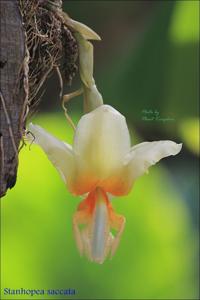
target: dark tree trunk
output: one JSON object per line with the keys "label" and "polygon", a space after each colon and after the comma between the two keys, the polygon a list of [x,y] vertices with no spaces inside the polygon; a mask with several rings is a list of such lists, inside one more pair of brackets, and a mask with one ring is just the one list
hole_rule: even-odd
{"label": "dark tree trunk", "polygon": [[4,196],[8,188],[12,188],[15,184],[17,174],[19,145],[24,133],[26,119],[29,112],[35,108],[41,95],[40,93],[44,83],[53,70],[56,70],[60,79],[63,75],[66,84],[70,84],[77,69],[76,62],[78,54],[78,50],[76,41],[70,29],[67,27],[64,19],[59,12],[62,12],[62,0],[0,0],[0,17],[1,21],[0,34],[1,43],[0,48],[0,197]]}
{"label": "dark tree trunk", "polygon": [[18,6],[17,0],[7,1],[9,0],[0,0],[0,17],[1,21],[0,34],[1,43],[0,48],[0,196],[3,196],[8,188],[11,188],[15,185],[18,162],[18,148],[22,134],[23,124],[23,116],[24,104],[26,96],[22,77],[20,83],[20,76],[25,56],[25,36],[22,24],[22,18]]}

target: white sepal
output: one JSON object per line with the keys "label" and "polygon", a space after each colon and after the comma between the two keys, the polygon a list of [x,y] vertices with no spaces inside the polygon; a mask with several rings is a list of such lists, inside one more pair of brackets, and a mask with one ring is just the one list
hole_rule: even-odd
{"label": "white sepal", "polygon": [[130,153],[125,157],[124,164],[128,166],[133,180],[147,172],[149,167],[155,164],[163,158],[169,156],[178,154],[181,150],[182,146],[182,144],[178,144],[172,141],[169,141],[165,140],[167,141],[162,141],[144,142],[132,147]]}
{"label": "white sepal", "polygon": [[44,151],[48,157],[49,159],[59,172],[66,184],[68,179],[71,175],[72,174],[74,165],[73,164],[74,161],[72,147],[68,144],[59,140],[52,135],[45,131],[44,129],[37,125],[33,125],[33,123],[29,124],[28,128],[31,133],[30,135],[29,133],[29,141],[32,137],[34,143],[38,144]]}

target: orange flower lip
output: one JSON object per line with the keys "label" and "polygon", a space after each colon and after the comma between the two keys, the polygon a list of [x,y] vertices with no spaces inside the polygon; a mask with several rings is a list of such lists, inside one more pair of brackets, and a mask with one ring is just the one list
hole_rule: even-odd
{"label": "orange flower lip", "polygon": [[[73,220],[74,235],[76,240],[77,246],[79,250],[81,255],[84,254],[92,261],[99,263],[103,263],[107,255],[113,256],[119,243],[120,238],[124,228],[125,223],[125,219],[123,216],[117,215],[114,211],[106,193],[102,188],[98,187],[88,194],[88,195],[79,205],[77,210],[74,215]],[[110,232],[113,227],[117,232],[116,237]],[[85,225],[81,230],[80,225]]]}

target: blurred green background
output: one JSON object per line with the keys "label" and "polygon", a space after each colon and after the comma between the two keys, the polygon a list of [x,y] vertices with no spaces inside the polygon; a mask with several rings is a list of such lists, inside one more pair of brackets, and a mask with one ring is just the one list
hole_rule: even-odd
{"label": "blurred green background", "polygon": [[[169,157],[150,169],[150,173],[138,179],[130,195],[113,199],[113,205],[116,211],[125,216],[127,221],[120,245],[113,259],[105,261],[103,265],[94,264],[79,256],[72,233],[72,216],[80,199],[69,194],[56,171],[38,146],[25,147],[21,150],[17,184],[1,201],[1,267],[2,275],[1,290],[3,299],[44,299],[44,296],[4,296],[3,288],[49,289],[64,289],[71,288],[76,290],[77,295],[64,298],[82,299],[198,299],[198,197],[198,164],[199,148],[198,85],[199,1],[64,1],[64,7],[71,17],[88,25],[98,32],[102,38],[102,42],[95,42],[95,76],[97,85],[104,97],[105,102],[112,105],[126,116],[133,143],[163,139],[170,139],[184,144],[180,154],[175,157]],[[72,132],[67,124],[59,102],[59,86],[57,77],[53,76],[49,81],[41,104],[32,121],[42,126],[59,138],[72,142]],[[77,122],[82,112],[82,100],[80,96],[71,102],[68,107],[73,119]],[[68,92],[80,86],[78,75],[71,88],[65,87]],[[158,111],[161,120],[155,121],[147,120]],[[51,299],[64,299],[62,295]]]}

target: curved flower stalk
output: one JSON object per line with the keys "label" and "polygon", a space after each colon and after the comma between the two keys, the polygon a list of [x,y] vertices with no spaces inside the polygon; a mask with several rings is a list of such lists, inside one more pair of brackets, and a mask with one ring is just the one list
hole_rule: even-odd
{"label": "curved flower stalk", "polygon": [[[78,45],[79,53],[79,70],[80,76],[82,83],[82,88],[81,92],[83,92],[84,98],[84,112],[88,112],[94,109],[103,104],[103,99],[96,86],[95,81],[93,77],[93,44],[88,40],[101,40],[100,36],[87,26],[70,18],[67,14],[62,12],[64,18],[67,25],[71,27],[74,32],[75,37]],[[68,102],[71,98],[80,94],[80,90],[69,95],[64,95],[64,102]]]}
{"label": "curved flower stalk", "polygon": [[[85,199],[81,202],[73,218],[73,225],[76,242],[81,255],[84,254],[92,261],[99,263],[103,263],[107,255],[113,256],[118,245],[125,225],[125,218],[115,213],[113,209],[108,195],[120,196],[128,194],[137,178],[147,172],[148,168],[156,163],[161,159],[168,156],[177,154],[180,152],[182,145],[171,141],[163,141],[145,142],[131,147],[129,133],[125,118],[119,112],[109,105],[102,105],[81,117],[75,132],[73,145],[70,145],[55,138],[40,127],[36,125],[30,124],[29,129],[35,136],[35,143],[40,145],[61,175],[70,192],[76,195],[86,195]],[[116,233],[115,237],[111,232],[114,229]]]}
{"label": "curved flower stalk", "polygon": [[96,86],[95,81],[93,77],[93,46],[89,41],[85,40],[83,36],[79,33],[76,33],[75,36],[78,43],[79,49],[79,71],[83,86],[84,102],[84,112],[88,112],[91,111],[99,106],[103,104],[103,99]]}
{"label": "curved flower stalk", "polygon": [[[182,145],[171,141],[158,141],[141,143],[135,146],[131,147],[129,133],[124,116],[112,107],[108,105],[104,105],[102,97],[97,88],[93,76],[93,46],[87,39],[100,39],[99,36],[86,26],[69,18],[70,17],[64,14],[67,24],[73,28],[79,47],[79,69],[83,87],[85,115],[81,117],[75,130],[73,145],[70,145],[57,139],[40,127],[36,125],[30,124],[29,129],[35,138],[34,143],[40,145],[61,176],[70,192],[75,195],[85,196],[85,198],[79,205],[73,217],[73,228],[77,246],[81,255],[86,255],[89,260],[99,263],[103,263],[107,256],[113,256],[118,246],[125,224],[125,220],[124,216],[116,214],[109,199],[109,195],[120,196],[128,194],[131,190],[134,183],[137,178],[147,172],[149,167],[153,165],[163,158],[171,155],[175,155],[180,152]],[[75,96],[80,94],[80,90],[68,95],[64,95],[64,102]]]}

